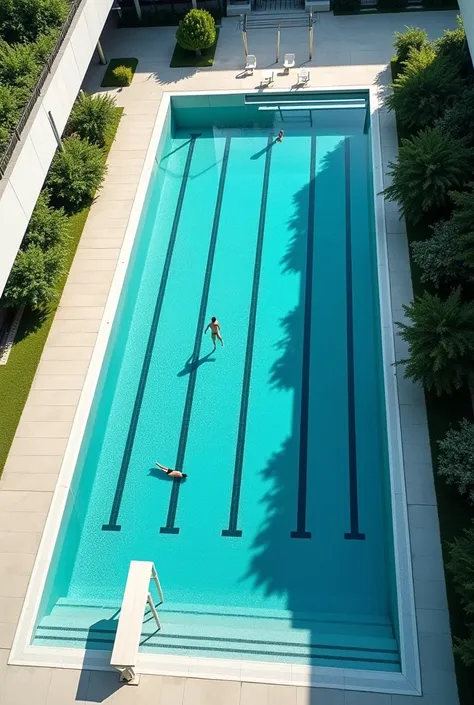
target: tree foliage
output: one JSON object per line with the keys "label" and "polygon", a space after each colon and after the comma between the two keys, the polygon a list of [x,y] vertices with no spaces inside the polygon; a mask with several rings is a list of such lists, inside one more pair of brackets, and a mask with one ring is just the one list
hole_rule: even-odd
{"label": "tree foliage", "polygon": [[454,30],[445,30],[443,36],[435,41],[434,45],[438,56],[439,57],[448,59],[464,77],[472,77],[473,67],[472,61],[467,42],[465,30],[462,18],[459,14],[457,20],[458,27]]}
{"label": "tree foliage", "polygon": [[466,495],[470,503],[474,504],[474,424],[463,418],[458,429],[450,429],[442,440],[438,441],[439,452],[438,457],[438,473],[445,478],[447,484],[454,484],[461,495]]}
{"label": "tree foliage", "polygon": [[40,71],[39,64],[35,53],[30,44],[20,44],[10,45],[5,42],[0,42],[0,83],[10,86],[15,86],[21,88],[31,89],[35,82]]}
{"label": "tree foliage", "polygon": [[464,90],[460,97],[450,106],[446,109],[441,117],[436,123],[442,131],[456,138],[465,138],[469,141],[471,145],[474,145],[474,88]]}
{"label": "tree foliage", "polygon": [[454,192],[450,195],[455,205],[452,217],[452,221],[459,234],[458,236],[460,244],[460,258],[467,266],[474,267],[474,184],[470,184],[469,190],[461,192]]}
{"label": "tree foliage", "polygon": [[45,252],[38,244],[32,243],[23,250],[21,248],[18,253],[3,293],[2,302],[4,306],[18,308],[24,306],[28,306],[34,309],[42,308],[57,299],[57,281],[64,271],[64,254],[60,247],[51,248]]}
{"label": "tree foliage", "polygon": [[430,391],[433,387],[438,394],[451,393],[474,379],[474,302],[462,302],[460,290],[456,290],[444,301],[438,296],[424,292],[423,296],[417,298],[409,305],[403,307],[410,323],[398,323],[401,337],[408,343],[409,358],[399,362],[405,365],[405,376],[421,383]]}
{"label": "tree foliage", "polygon": [[466,666],[474,664],[474,527],[464,531],[463,535],[455,540],[450,546],[450,552],[447,567],[452,575],[455,588],[460,597],[467,618],[469,634],[466,638],[456,640],[455,649]]}
{"label": "tree foliage", "polygon": [[415,224],[427,213],[435,215],[448,205],[451,190],[461,188],[469,177],[474,158],[474,150],[467,147],[463,140],[457,140],[443,133],[439,127],[426,129],[417,135],[402,140],[399,148],[398,161],[389,165],[393,182],[384,192],[387,198],[399,203],[405,217]]}
{"label": "tree foliage", "polygon": [[216,40],[216,31],[214,18],[208,11],[200,9],[191,9],[180,22],[176,34],[176,39],[179,45],[185,49],[198,51],[213,46]]}
{"label": "tree foliage", "polygon": [[114,115],[116,101],[114,97],[106,94],[102,95],[92,96],[84,92],[78,97],[73,107],[69,120],[69,127],[70,131],[78,134],[81,139],[87,139],[90,143],[103,147]]}
{"label": "tree foliage", "polygon": [[32,244],[37,244],[44,250],[65,243],[68,233],[68,219],[62,208],[58,209],[52,207],[49,203],[49,192],[43,191],[40,195],[37,201],[31,217],[28,226],[22,245],[22,249]]}
{"label": "tree foliage", "polygon": [[387,104],[390,110],[395,110],[400,123],[406,128],[412,130],[419,130],[432,125],[462,92],[464,83],[458,72],[457,68],[450,60],[438,55],[432,45],[426,44],[419,49],[412,48],[407,59],[404,64],[404,71],[399,74],[391,86],[392,92],[387,99]]}
{"label": "tree foliage", "polygon": [[36,41],[40,35],[48,32],[52,29],[59,27],[66,17],[69,9],[69,3],[65,0],[0,0],[0,38],[11,44]]}
{"label": "tree foliage", "polygon": [[433,235],[425,240],[416,241],[411,244],[414,261],[421,270],[421,281],[425,283],[430,282],[437,288],[444,284],[450,284],[471,279],[473,273],[471,269],[462,259],[462,246],[459,236],[459,231],[453,221],[441,221],[432,226]]}
{"label": "tree foliage", "polygon": [[58,151],[55,156],[51,165],[47,181],[47,185],[51,193],[51,199],[54,206],[64,207],[67,212],[75,212],[91,202],[93,196],[102,183],[106,170],[102,149],[76,136],[72,136],[63,141],[64,151]]}
{"label": "tree foliage", "polygon": [[404,33],[395,32],[395,39],[394,46],[396,50],[397,59],[401,65],[404,62],[408,59],[411,49],[415,49],[419,50],[429,43],[427,30],[412,26],[408,26]]}

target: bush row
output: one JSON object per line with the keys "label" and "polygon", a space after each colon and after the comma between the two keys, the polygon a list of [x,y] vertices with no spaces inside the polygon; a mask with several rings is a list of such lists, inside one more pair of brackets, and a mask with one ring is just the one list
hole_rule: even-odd
{"label": "bush row", "polygon": [[8,140],[14,127],[19,119],[33,87],[41,72],[46,61],[52,50],[61,25],[67,15],[69,8],[69,0],[1,0],[0,5],[0,152]]}
{"label": "bush row", "polygon": [[[398,324],[401,337],[408,343],[408,358],[400,362],[405,366],[405,375],[442,395],[467,386],[474,402],[474,188],[472,173],[474,166],[474,73],[462,22],[458,18],[458,29],[446,32],[441,39],[429,43],[426,31],[411,27],[403,34],[396,34],[395,45],[397,54],[391,95],[387,99],[388,107],[396,112],[399,129],[405,136],[400,142],[398,159],[390,165],[392,183],[385,191],[385,197],[398,202],[407,221],[409,232],[415,231],[423,237],[411,243],[413,260],[420,272],[425,291],[405,308],[406,321]],[[464,419],[457,428],[452,428],[438,444],[438,473],[453,486],[474,506],[474,424]],[[451,545],[448,567],[467,615],[474,614],[474,528]],[[474,624],[468,625],[469,636],[457,642],[456,648],[466,665],[474,664]]]}
{"label": "bush row", "polygon": [[65,132],[66,136],[63,142],[63,150],[58,150],[53,160],[42,192],[39,197],[4,291],[0,305],[16,308],[26,306],[35,309],[42,309],[55,300],[58,294],[58,282],[64,273],[68,240],[69,217],[90,204],[95,193],[102,183],[106,170],[104,154],[104,148],[114,122],[115,110],[115,100],[107,95],[94,97],[81,93],[74,106]]}

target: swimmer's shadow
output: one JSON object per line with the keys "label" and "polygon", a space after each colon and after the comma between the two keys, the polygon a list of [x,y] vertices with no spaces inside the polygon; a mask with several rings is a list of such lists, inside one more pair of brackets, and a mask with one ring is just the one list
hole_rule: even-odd
{"label": "swimmer's shadow", "polygon": [[215,362],[216,358],[211,357],[215,351],[213,350],[201,358],[193,359],[193,355],[190,356],[186,362],[182,370],[177,373],[177,377],[182,377],[190,374],[198,369],[202,365],[209,362]]}

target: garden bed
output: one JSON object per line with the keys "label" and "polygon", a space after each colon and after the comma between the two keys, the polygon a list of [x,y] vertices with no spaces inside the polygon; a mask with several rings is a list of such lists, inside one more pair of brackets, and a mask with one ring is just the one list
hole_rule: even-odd
{"label": "garden bed", "polygon": [[124,66],[131,69],[133,76],[135,72],[138,64],[138,59],[134,58],[118,58],[116,59],[111,59],[108,64],[102,81],[100,86],[105,88],[112,87],[122,87],[123,84],[114,76],[113,72],[117,67]]}
{"label": "garden bed", "polygon": [[207,49],[201,50],[201,55],[197,56],[195,51],[183,49],[177,42],[174,50],[170,64],[171,68],[207,67],[214,65],[213,64],[219,36],[219,29],[216,32],[216,40],[213,46]]}
{"label": "garden bed", "polygon": [[[25,310],[6,366],[0,368],[0,398],[9,402],[0,405],[0,475],[4,467],[37,367],[59,303],[60,296],[64,287],[76,250],[90,210],[90,206],[69,217],[68,239],[66,247],[66,271],[57,284],[58,300],[44,311]],[[115,137],[123,110],[116,107],[114,120],[108,131],[104,153],[104,163]]]}

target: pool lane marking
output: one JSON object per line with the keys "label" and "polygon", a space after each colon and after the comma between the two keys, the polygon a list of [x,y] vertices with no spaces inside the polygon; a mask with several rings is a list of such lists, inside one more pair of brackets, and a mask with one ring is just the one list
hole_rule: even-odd
{"label": "pool lane marking", "polygon": [[268,139],[265,162],[260,212],[256,248],[249,318],[245,361],[243,376],[241,401],[235,459],[231,500],[228,527],[222,530],[222,537],[242,537],[242,530],[237,529],[240,500],[245,443],[253,356],[256,322],[258,298],[261,270],[269,181],[273,139],[271,134]]}
{"label": "pool lane marking", "polygon": [[[220,221],[231,140],[229,135],[226,139],[219,182],[214,216],[200,306],[198,317],[191,365],[199,359],[210,289],[212,271],[213,267]],[[195,364],[189,373],[187,393],[184,407],[179,441],[175,467],[183,470],[190,423],[198,368]],[[180,487],[180,479],[174,479],[171,489],[166,525],[160,528],[160,533],[171,534],[179,534],[179,528],[175,526]]]}
{"label": "pool lane marking", "polygon": [[316,169],[316,136],[312,135],[311,140],[309,184],[308,222],[307,231],[307,241],[304,308],[302,383],[301,400],[299,454],[297,505],[297,529],[290,533],[291,538],[306,539],[311,539],[311,532],[306,530],[308,452],[310,380],[311,354],[311,324],[313,289],[313,269],[315,226]]}
{"label": "pool lane marking", "polygon": [[134,443],[153,352],[157,330],[162,309],[181,214],[193,156],[197,135],[191,135],[181,184],[164,264],[163,272],[157,297],[141,372],[125,446],[110,515],[109,522],[101,527],[105,531],[121,531],[121,526],[117,523]]}
{"label": "pool lane marking", "polygon": [[346,319],[347,341],[347,369],[348,391],[347,397],[348,403],[348,440],[349,462],[349,489],[350,511],[350,531],[344,534],[344,538],[348,540],[363,540],[367,537],[359,531],[358,489],[357,474],[357,456],[355,414],[354,350],[353,301],[352,262],[351,196],[350,162],[350,138],[345,137],[345,209],[346,231]]}

